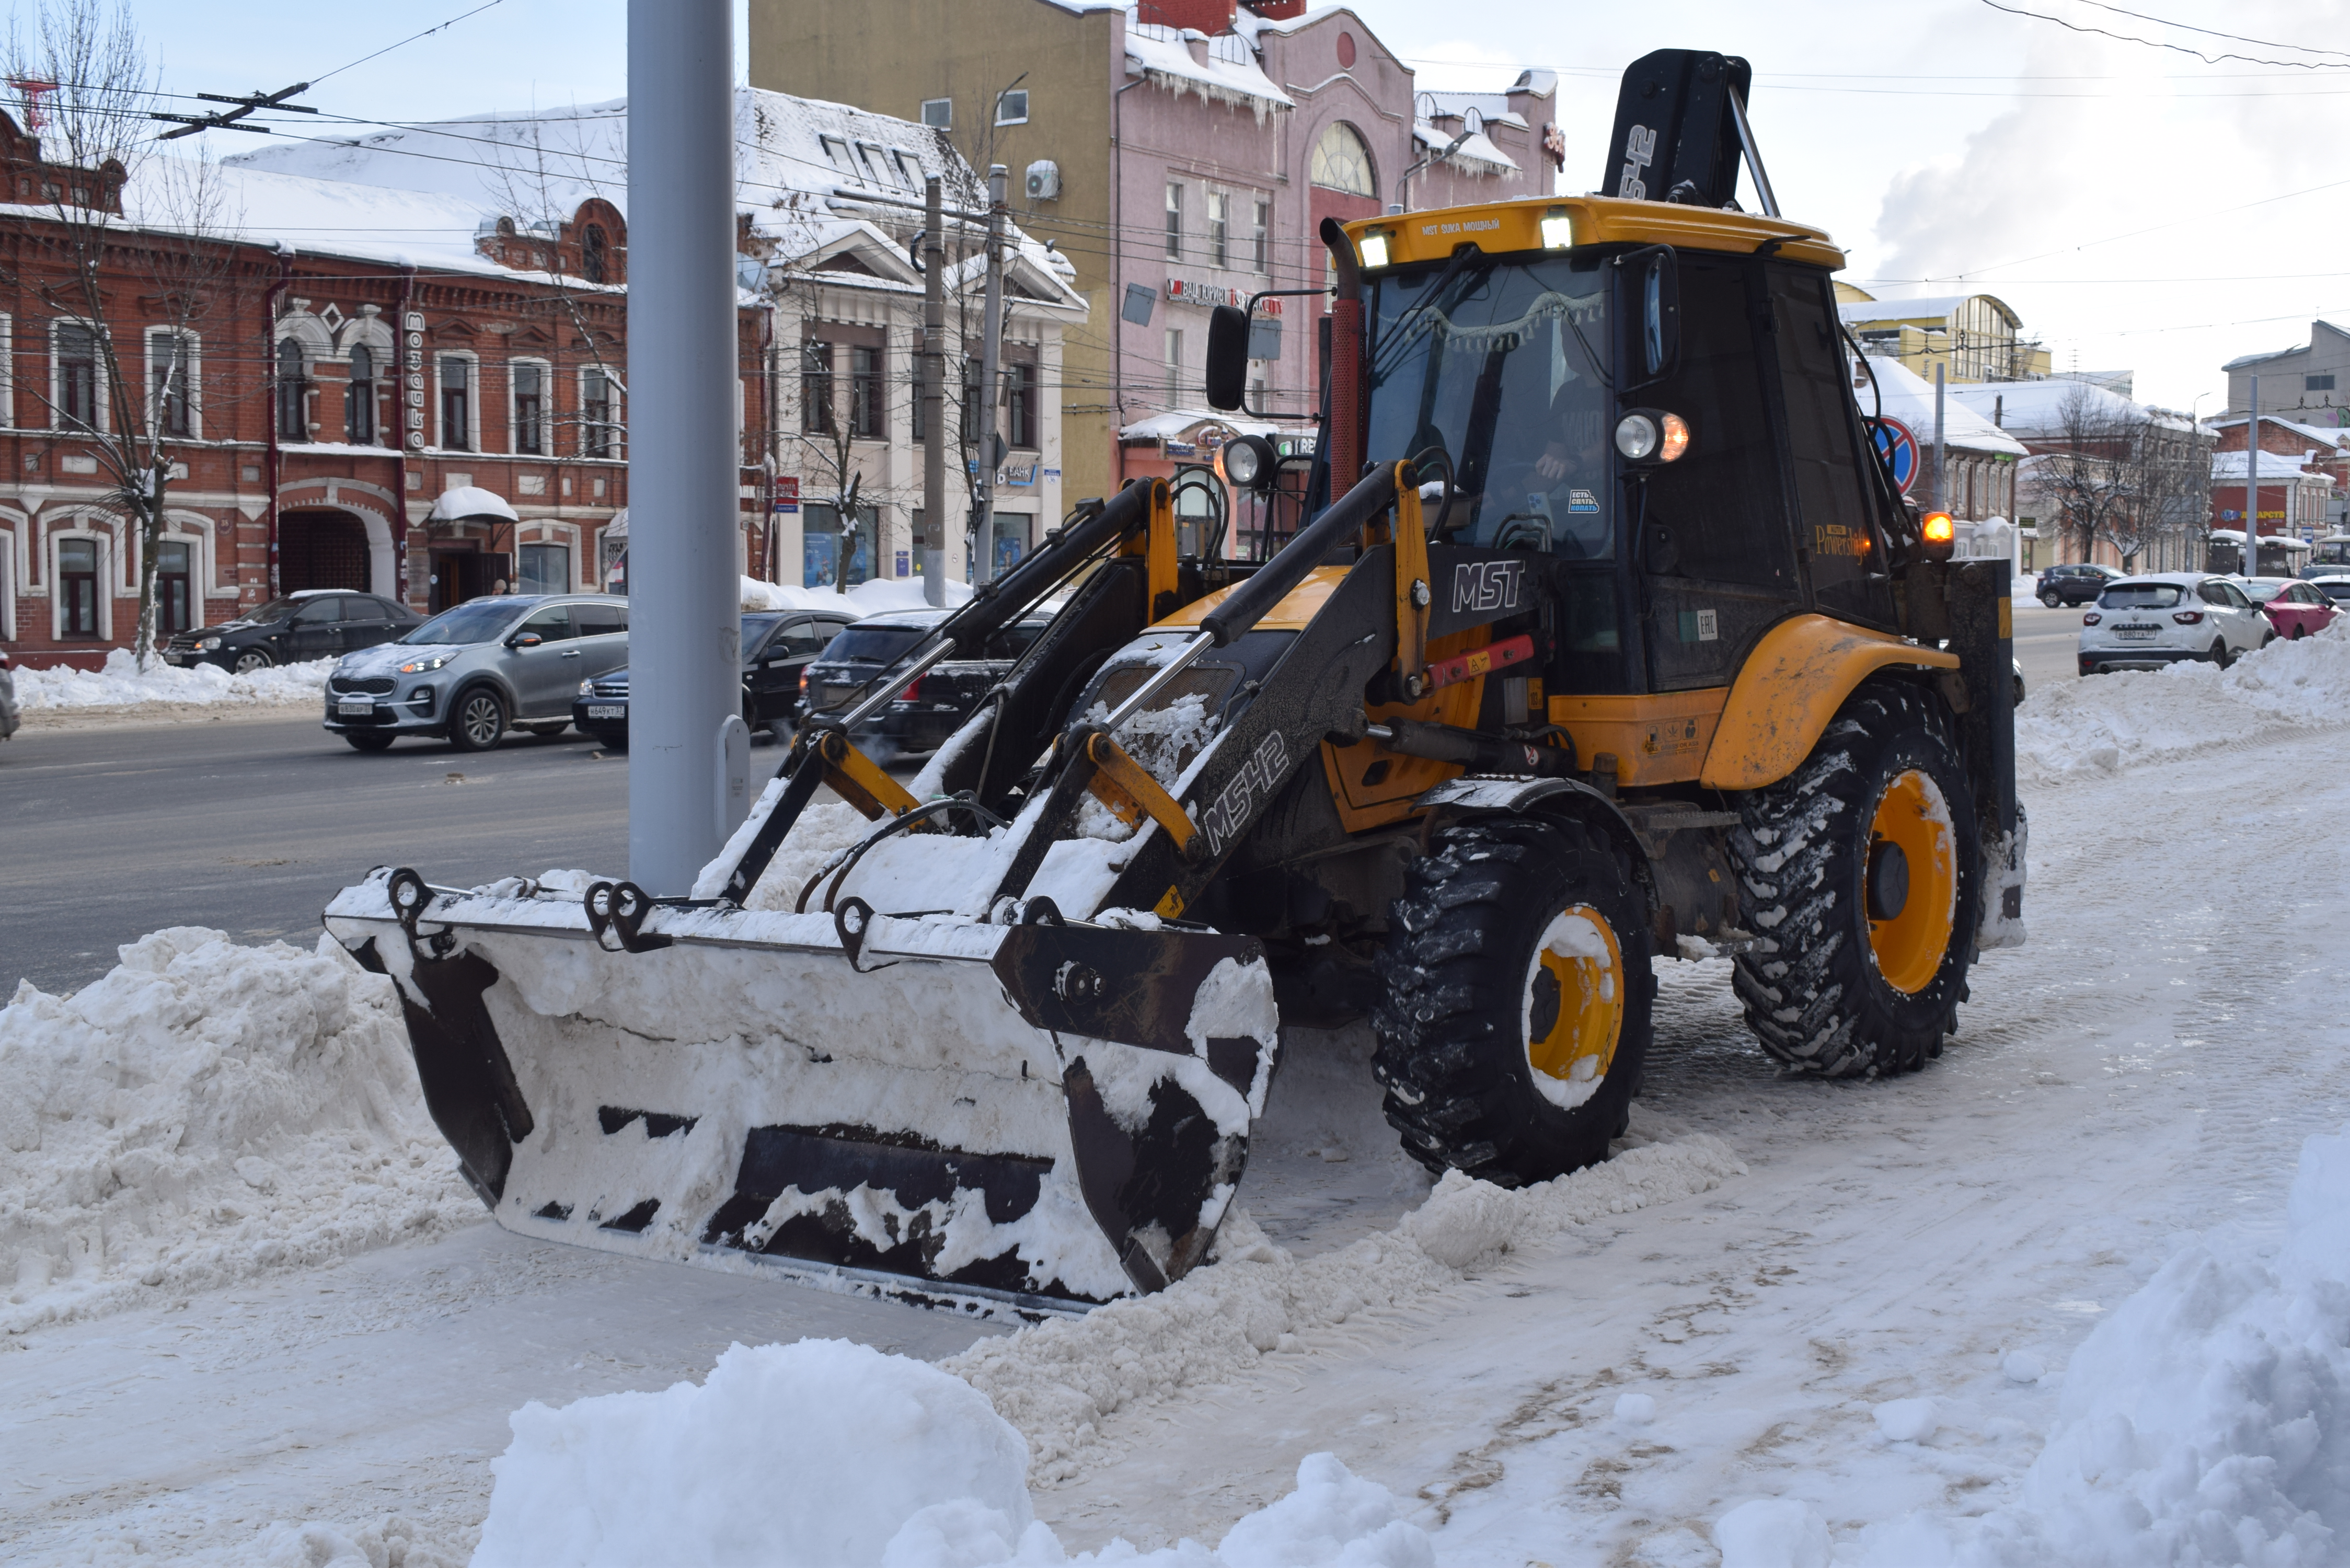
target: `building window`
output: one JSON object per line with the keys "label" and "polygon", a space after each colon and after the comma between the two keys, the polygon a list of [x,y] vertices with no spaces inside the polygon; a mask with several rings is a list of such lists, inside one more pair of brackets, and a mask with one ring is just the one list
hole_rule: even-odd
{"label": "building window", "polygon": [[920,104],[920,123],[926,127],[941,130],[951,130],[951,99],[942,98],[925,100]]}
{"label": "building window", "polygon": [[70,321],[57,327],[56,339],[57,365],[56,425],[62,429],[95,430],[98,423],[98,351],[95,333],[89,327]]}
{"label": "building window", "polygon": [[585,227],[582,244],[582,272],[586,281],[594,284],[603,284],[608,281],[608,250],[607,235],[601,226],[590,223]]}
{"label": "building window", "polygon": [[1180,406],[1183,395],[1183,331],[1171,328],[1165,331],[1165,365],[1168,398],[1170,407]]}
{"label": "building window", "polygon": [[1374,172],[1368,150],[1358,132],[1344,122],[1335,122],[1326,129],[1315,146],[1310,163],[1311,183],[1350,194],[1371,196],[1376,194]]}
{"label": "building window", "polygon": [[1166,254],[1169,259],[1180,260],[1181,255],[1183,191],[1180,182],[1170,182],[1166,185]]}
{"label": "building window", "polygon": [[99,549],[95,539],[60,539],[57,545],[60,636],[71,638],[95,638],[99,636]]}
{"label": "building window", "polygon": [[1223,192],[1210,192],[1206,196],[1209,246],[1211,260],[1219,267],[1229,265],[1229,197]]}
{"label": "building window", "polygon": [[822,134],[819,138],[821,147],[837,172],[846,177],[853,180],[858,177],[851,158],[848,143],[844,138]]}
{"label": "building window", "polygon": [[347,439],[353,445],[374,445],[377,440],[375,366],[371,349],[362,344],[352,348],[349,361],[349,378],[346,396]]}
{"label": "building window", "polygon": [[544,432],[544,369],[534,363],[520,363],[511,367],[514,400],[515,451],[520,454],[543,455],[546,450]]}
{"label": "building window", "polygon": [[611,380],[605,371],[590,369],[582,377],[582,455],[593,458],[608,458],[614,455]]}
{"label": "building window", "polygon": [[901,183],[910,191],[922,191],[925,187],[925,178],[919,161],[913,155],[899,150],[891,154],[897,167]]}
{"label": "building window", "polygon": [[1035,398],[1037,387],[1036,366],[1024,362],[1013,362],[1006,366],[1006,426],[1008,444],[1014,448],[1034,451],[1039,447]]}
{"label": "building window", "polygon": [[851,435],[859,439],[873,439],[881,434],[885,407],[881,349],[868,346],[852,346],[850,353],[851,378],[849,416]]}
{"label": "building window", "polygon": [[2312,374],[2304,376],[2304,390],[2309,391],[2333,391],[2335,387],[2335,376],[2332,372],[2323,374]]}
{"label": "building window", "polygon": [[158,544],[155,590],[157,608],[156,635],[161,638],[192,629],[192,545],[184,541],[165,540]]}
{"label": "building window", "polygon": [[999,126],[1026,123],[1029,115],[1028,92],[1024,88],[1003,91],[997,99],[994,123]]}
{"label": "building window", "polygon": [[1252,258],[1254,270],[1262,274],[1269,272],[1271,202],[1260,198],[1253,202],[1253,226],[1252,239]]}
{"label": "building window", "polygon": [[442,357],[439,362],[441,409],[441,445],[447,450],[473,451],[471,438],[470,362],[462,357]]}
{"label": "building window", "polygon": [[570,550],[567,545],[526,544],[519,547],[517,592],[523,594],[558,594],[570,592]]}
{"label": "building window", "polygon": [[300,345],[291,337],[280,340],[277,348],[276,381],[276,419],[278,438],[285,441],[305,441],[308,440],[306,368]]}
{"label": "building window", "polygon": [[804,342],[801,352],[801,430],[807,433],[828,434],[834,431],[833,390],[834,361],[833,344],[821,341]]}
{"label": "building window", "polygon": [[149,341],[154,396],[152,416],[159,432],[166,438],[189,438],[194,434],[193,405],[192,388],[194,340],[186,335],[168,332],[151,335]]}

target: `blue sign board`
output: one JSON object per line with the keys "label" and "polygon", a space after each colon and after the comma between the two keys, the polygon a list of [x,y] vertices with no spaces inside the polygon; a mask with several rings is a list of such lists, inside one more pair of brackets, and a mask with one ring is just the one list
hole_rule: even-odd
{"label": "blue sign board", "polygon": [[1880,455],[1886,462],[1901,493],[1906,495],[1913,485],[1920,467],[1918,444],[1913,432],[1898,420],[1885,418],[1871,421],[1876,443]]}

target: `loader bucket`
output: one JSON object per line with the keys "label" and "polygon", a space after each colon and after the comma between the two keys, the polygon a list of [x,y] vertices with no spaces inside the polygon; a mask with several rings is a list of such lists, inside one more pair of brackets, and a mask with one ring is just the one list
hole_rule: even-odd
{"label": "loader bucket", "polygon": [[825,915],[646,904],[631,888],[432,890],[412,872],[379,870],[333,900],[325,921],[346,949],[398,984],[429,1108],[499,1223],[515,1231],[645,1256],[736,1267],[754,1262],[833,1284],[1032,1315],[1158,1289],[1202,1260],[1232,1194],[1274,1070],[1277,1020],[1264,957],[1254,940],[1202,930],[878,915],[853,898]]}

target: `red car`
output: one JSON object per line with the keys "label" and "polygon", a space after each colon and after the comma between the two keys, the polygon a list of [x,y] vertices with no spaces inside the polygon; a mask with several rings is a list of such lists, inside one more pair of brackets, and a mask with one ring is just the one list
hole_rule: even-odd
{"label": "red car", "polygon": [[2287,578],[2251,578],[2241,583],[2245,592],[2263,610],[2279,638],[2296,639],[2323,629],[2343,612],[2326,593],[2305,581]]}

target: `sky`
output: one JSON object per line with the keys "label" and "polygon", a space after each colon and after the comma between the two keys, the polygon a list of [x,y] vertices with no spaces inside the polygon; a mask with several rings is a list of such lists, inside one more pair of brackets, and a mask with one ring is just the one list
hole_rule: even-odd
{"label": "sky", "polygon": [[[1851,255],[1846,277],[1883,298],[1983,291],[2005,299],[2064,370],[2134,370],[2138,398],[2210,416],[2225,403],[2225,359],[2303,343],[2314,315],[2350,323],[2350,273],[2326,258],[2350,253],[2350,164],[2333,137],[2350,92],[2350,0],[2134,0],[2130,8],[2072,0],[1933,0],[1897,7],[1830,0],[1681,0],[1667,30],[1648,7],[1514,0],[1430,6],[1422,0],[1358,0],[1349,6],[1432,88],[1502,87],[1529,65],[1560,73],[1558,119],[1570,149],[1563,189],[1599,182],[1618,76],[1630,60],[1656,47],[1698,47],[1745,57],[1757,73],[1751,113],[1783,213],[1828,228]],[[317,134],[359,134],[362,121],[409,121],[486,109],[599,101],[625,91],[623,0],[501,0],[468,16],[473,0],[348,10],[341,26],[321,27],[322,8],[282,0],[137,0],[136,16],[172,92],[244,92],[312,81]],[[213,131],[203,138],[223,155],[261,144],[263,138]],[[411,33],[462,16],[443,31],[403,44]],[[2175,24],[2267,41],[2233,42]],[[2064,22],[2145,41],[2084,34]]]}

